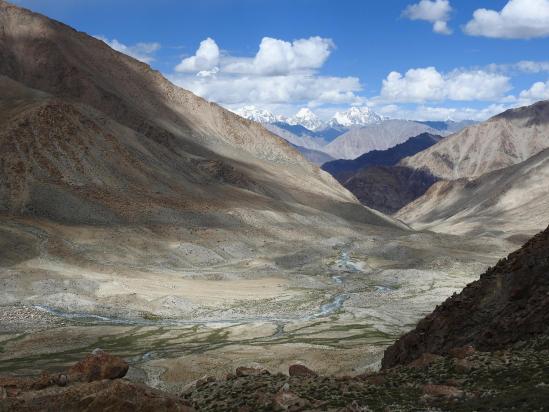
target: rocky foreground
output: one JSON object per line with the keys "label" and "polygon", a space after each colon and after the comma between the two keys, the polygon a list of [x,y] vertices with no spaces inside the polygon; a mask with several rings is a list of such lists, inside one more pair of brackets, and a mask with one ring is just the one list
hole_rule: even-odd
{"label": "rocky foreground", "polygon": [[544,411],[549,403],[549,337],[543,336],[527,342],[520,342],[506,349],[494,352],[479,352],[470,346],[455,349],[447,356],[426,354],[412,363],[372,374],[350,377],[319,376],[303,365],[291,365],[288,374],[272,374],[263,369],[239,368],[223,380],[205,377],[188,385],[182,394],[174,395],[122,379],[129,366],[125,361],[98,350],[68,370],[66,374],[52,375],[44,374],[36,378],[0,377],[0,411],[119,411],[316,411],[491,411]]}
{"label": "rocky foreground", "polygon": [[169,394],[123,379],[128,369],[127,362],[98,349],[64,373],[55,375],[42,374],[39,378],[0,377],[0,411],[72,410],[187,411],[197,410],[212,411],[402,411],[545,411],[549,401],[549,228],[490,269],[461,293],[450,298],[419,323],[417,327],[386,350],[381,372],[348,377],[320,376],[302,364],[291,365],[287,374],[272,374],[265,369],[240,368],[220,380],[207,376],[190,384],[179,394]]}

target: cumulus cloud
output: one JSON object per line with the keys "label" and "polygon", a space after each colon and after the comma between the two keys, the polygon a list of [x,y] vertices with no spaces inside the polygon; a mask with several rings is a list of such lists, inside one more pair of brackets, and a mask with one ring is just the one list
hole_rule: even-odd
{"label": "cumulus cloud", "polygon": [[498,11],[484,8],[478,9],[473,13],[473,18],[468,22],[464,28],[464,32],[469,35],[495,38],[516,39],[525,39],[549,36],[549,0],[509,0],[502,10]]}
{"label": "cumulus cloud", "polygon": [[535,83],[528,89],[522,91],[519,95],[519,100],[521,104],[530,104],[535,102],[541,100],[549,99],[549,80],[545,82],[540,81]]}
{"label": "cumulus cloud", "polygon": [[249,104],[253,103],[264,105],[273,104],[298,103],[312,105],[327,103],[358,103],[362,100],[355,93],[361,90],[360,79],[353,77],[334,77],[294,74],[283,76],[230,76],[222,75],[206,77],[201,76],[189,77],[176,77],[172,79],[175,83],[209,100],[228,105]]}
{"label": "cumulus cloud", "polygon": [[148,42],[150,43],[141,42],[131,46],[128,46],[120,42],[116,39],[109,40],[109,39],[103,36],[97,35],[96,38],[102,41],[108,45],[113,49],[120,52],[130,56],[145,63],[150,64],[154,59],[154,53],[161,47],[159,43],[155,42]]}
{"label": "cumulus cloud", "polygon": [[452,9],[449,0],[422,0],[418,3],[409,5],[402,13],[402,16],[412,20],[422,20],[427,21],[433,24],[433,31],[440,34],[451,34],[452,30],[448,27],[448,23]]}
{"label": "cumulus cloud", "polygon": [[502,74],[488,72],[481,70],[457,70],[447,73],[440,73],[434,66],[424,68],[409,69],[404,75],[395,71],[391,72],[382,82],[381,99],[391,102],[419,102],[449,100],[465,101],[474,100],[490,101],[501,99],[511,88],[508,77]]}
{"label": "cumulus cloud", "polygon": [[194,56],[183,59],[174,69],[178,72],[207,72],[213,70],[218,66],[220,58],[220,51],[218,46],[214,40],[209,37],[201,42]]}
{"label": "cumulus cloud", "polygon": [[344,103],[355,104],[363,101],[357,94],[361,89],[360,80],[354,77],[321,76],[319,70],[329,57],[335,46],[332,40],[316,36],[305,39],[299,39],[292,42],[266,37],[262,39],[257,52],[254,57],[244,57],[227,55],[219,52],[219,48],[213,39],[207,39],[202,42],[195,55],[185,59],[176,67],[176,73],[171,76],[171,80],[182,87],[186,88],[205,98],[228,106],[233,105],[260,104],[264,106],[276,104],[305,104],[313,106],[327,103],[334,104]]}

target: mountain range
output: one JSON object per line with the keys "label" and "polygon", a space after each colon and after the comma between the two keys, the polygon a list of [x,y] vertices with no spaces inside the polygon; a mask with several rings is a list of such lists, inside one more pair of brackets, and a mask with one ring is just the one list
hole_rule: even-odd
{"label": "mountain range", "polygon": [[439,180],[421,197],[401,209],[395,216],[417,228],[475,236],[490,236],[523,239],[539,230],[541,222],[549,218],[549,191],[547,181],[549,177],[548,158],[549,136],[549,101],[541,101],[532,105],[506,111],[479,124],[471,126],[442,140],[429,148],[401,161],[399,165],[432,174]]}
{"label": "mountain range", "polygon": [[421,133],[426,133],[447,135],[472,123],[471,121],[453,122],[454,121],[420,122],[385,118],[366,107],[352,107],[346,111],[338,112],[327,122],[323,122],[309,108],[301,108],[294,117],[287,118],[253,106],[247,106],[235,111],[238,115],[260,123],[269,130],[295,145],[307,157],[307,151],[300,148],[322,151],[334,159],[352,159],[373,150],[384,150],[402,142]]}
{"label": "mountain range", "polygon": [[322,168],[332,174],[342,185],[348,189],[365,205],[388,214],[394,213],[403,207],[424,194],[438,179],[427,172],[397,165],[401,159],[421,151],[439,142],[443,137],[427,133],[423,133],[386,150],[375,150],[368,152],[353,160],[335,160],[324,164]]}
{"label": "mountain range", "polygon": [[448,181],[444,180],[434,184],[423,196],[406,206],[395,215],[400,219],[412,223],[417,229],[428,229],[450,233],[477,236],[487,235],[509,237],[520,234],[530,235],[539,229],[540,222],[549,221],[549,148],[520,163],[491,172],[473,179],[464,178]]}
{"label": "mountain range", "polygon": [[331,161],[322,165],[322,169],[327,171],[339,180],[338,176],[344,173],[348,174],[368,166],[390,166],[395,165],[400,162],[403,158],[411,156],[428,148],[440,141],[444,137],[428,133],[423,133],[416,136],[411,137],[404,142],[385,150],[374,150],[367,152],[360,156],[354,159],[343,159]]}

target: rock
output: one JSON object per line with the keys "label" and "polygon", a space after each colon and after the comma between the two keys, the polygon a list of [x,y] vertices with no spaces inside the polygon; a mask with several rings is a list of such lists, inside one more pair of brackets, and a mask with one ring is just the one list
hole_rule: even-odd
{"label": "rock", "polygon": [[265,369],[261,368],[239,367],[238,367],[235,372],[236,376],[238,377],[251,376],[270,375],[270,372]]}
{"label": "rock", "polygon": [[56,380],[57,385],[62,387],[67,385],[68,383],[68,379],[67,375],[63,374],[59,374]]}
{"label": "rock", "polygon": [[458,373],[465,374],[471,371],[473,367],[472,363],[466,359],[454,359],[454,366],[456,370]]}
{"label": "rock", "polygon": [[38,390],[46,388],[55,384],[55,378],[51,376],[48,373],[44,372],[39,376],[39,378],[32,382],[31,386],[31,389]]}
{"label": "rock", "polygon": [[424,353],[417,359],[408,364],[407,366],[418,369],[426,368],[427,367],[433,363],[443,358],[442,356],[430,353]]}
{"label": "rock", "polygon": [[121,358],[115,356],[103,351],[95,349],[93,353],[88,356],[71,367],[68,372],[69,378],[72,380],[86,381],[88,382],[105,379],[118,379],[124,377],[128,370],[129,366],[127,362]]}
{"label": "rock", "polygon": [[448,351],[449,355],[455,358],[459,359],[463,359],[475,353],[476,351],[474,347],[470,345],[466,345],[461,347],[453,348]]}
{"label": "rock", "polygon": [[214,382],[216,381],[215,377],[206,375],[195,381],[195,387],[200,387],[212,382]]}
{"label": "rock", "polygon": [[458,388],[453,386],[443,385],[438,385],[428,384],[423,386],[423,394],[434,397],[453,398],[458,398],[463,396],[464,392]]}
{"label": "rock", "polygon": [[13,412],[18,411],[82,411],[86,412],[105,411],[167,411],[190,412],[195,411],[187,402],[180,398],[152,388],[120,379],[121,380],[105,380],[89,382],[78,382],[66,387],[56,386],[43,390],[24,392],[18,397],[9,397],[0,404],[0,410]]}
{"label": "rock", "polygon": [[358,376],[358,378],[369,384],[374,385],[382,385],[386,382],[386,378],[384,375],[380,374],[373,374],[369,375],[366,374]]}
{"label": "rock", "polygon": [[300,364],[294,364],[289,367],[289,376],[313,377],[315,377],[319,375],[304,365]]}
{"label": "rock", "polygon": [[310,402],[306,399],[300,398],[299,396],[292,392],[283,388],[274,396],[273,401],[273,406],[275,410],[281,409],[284,410],[296,411],[305,409],[311,406]]}

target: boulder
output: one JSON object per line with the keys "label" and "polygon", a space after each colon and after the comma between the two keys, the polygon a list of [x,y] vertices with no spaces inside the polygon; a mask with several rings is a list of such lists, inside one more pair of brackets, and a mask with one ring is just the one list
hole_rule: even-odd
{"label": "boulder", "polygon": [[106,379],[118,379],[125,376],[129,367],[128,363],[123,359],[110,354],[101,350],[96,349],[88,356],[71,367],[68,372],[69,379],[88,382]]}
{"label": "boulder", "polygon": [[300,364],[294,364],[289,367],[289,375],[292,376],[310,377],[314,377],[318,376],[318,374],[304,365]]}
{"label": "boulder", "polygon": [[448,353],[454,358],[459,359],[464,359],[474,354],[476,351],[474,347],[470,345],[467,345],[459,347],[450,349]]}
{"label": "boulder", "polygon": [[424,353],[417,359],[409,363],[407,366],[417,369],[422,369],[427,367],[433,363],[443,358],[442,356],[430,353]]}
{"label": "boulder", "polygon": [[271,373],[265,369],[261,368],[239,367],[235,370],[236,377],[253,376],[268,375]]}

